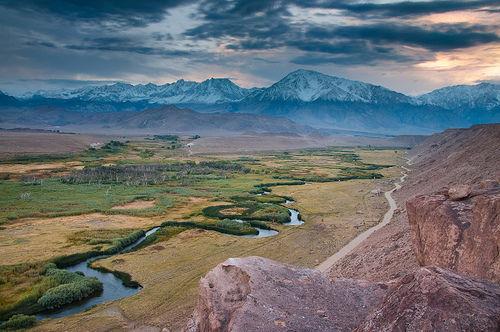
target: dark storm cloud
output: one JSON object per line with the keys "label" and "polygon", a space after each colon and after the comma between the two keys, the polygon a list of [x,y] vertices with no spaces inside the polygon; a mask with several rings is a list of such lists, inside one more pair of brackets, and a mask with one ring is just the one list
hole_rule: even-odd
{"label": "dark storm cloud", "polygon": [[443,24],[435,25],[425,28],[416,26],[397,24],[385,24],[375,24],[351,26],[343,26],[332,28],[315,27],[307,31],[306,38],[320,39],[343,38],[350,40],[364,40],[376,44],[397,44],[420,47],[435,51],[443,51],[469,47],[477,45],[500,41],[500,37],[496,33],[489,31],[488,27],[477,25],[455,24]]}
{"label": "dark storm cloud", "polygon": [[[490,17],[499,11],[498,0],[448,0],[411,1],[289,0],[146,0],[0,0],[0,56],[3,64],[0,68],[0,76],[7,78],[33,77],[86,77],[126,79],[132,77],[153,77],[160,75],[196,75],[214,70],[241,70],[243,74],[269,79],[297,66],[291,64],[318,66],[336,64],[347,72],[350,65],[363,65],[377,66],[387,62],[408,65],[434,59],[437,51],[448,51],[499,42],[498,25],[444,24],[424,24],[416,18],[435,13],[445,13],[458,10],[481,11],[476,19],[492,22]],[[220,52],[225,49],[233,52]]]}
{"label": "dark storm cloud", "polygon": [[65,46],[67,49],[83,51],[90,50],[96,51],[128,52],[146,55],[156,55],[164,57],[177,57],[181,56],[185,57],[193,55],[193,52],[183,51],[184,50],[166,49],[157,47],[141,46],[137,40],[123,37],[105,37],[101,38],[85,39],[82,44]]}
{"label": "dark storm cloud", "polygon": [[145,26],[151,23],[160,22],[164,17],[168,9],[193,2],[189,0],[150,0],[146,1],[126,0],[0,0],[0,6],[26,12],[31,12],[42,13],[50,15],[66,20],[78,22],[87,22],[101,25],[106,24],[120,26]]}
{"label": "dark storm cloud", "polygon": [[299,56],[292,59],[291,62],[297,64],[303,64],[312,65],[316,63],[361,64],[371,64],[382,61],[407,62],[413,60],[409,56],[403,55],[395,48],[382,46],[374,46],[368,42],[363,40],[335,41],[314,41],[304,40],[288,42],[290,45],[307,52],[307,55]]}
{"label": "dark storm cloud", "polygon": [[390,17],[411,17],[462,10],[492,10],[487,7],[500,8],[498,0],[471,0],[473,1],[461,0],[413,1],[406,1],[383,3],[373,3],[353,1],[338,0],[322,1],[303,1],[297,0],[296,5],[307,8],[326,8],[343,10],[348,15],[359,16]]}
{"label": "dark storm cloud", "polygon": [[[406,46],[419,47],[432,51],[443,51],[469,47],[499,41],[499,36],[487,27],[479,25],[455,24],[435,24],[424,27],[412,25],[404,20],[387,23],[373,23],[369,20],[359,25],[342,25],[332,20],[330,25],[316,25],[307,22],[300,24],[291,22],[288,6],[291,3],[303,8],[328,8],[341,9],[353,15],[364,14],[383,16],[413,16],[457,10],[486,8],[498,2],[487,0],[465,1],[442,1],[379,3],[362,3],[351,1],[255,1],[223,1],[207,0],[202,3],[198,16],[204,23],[186,31],[186,35],[195,40],[226,40],[225,47],[234,50],[268,50],[283,47],[291,47],[306,52],[336,54],[338,59],[342,54],[346,56],[345,63],[352,57],[353,64],[366,61],[371,63],[378,60],[386,60],[403,61],[408,60],[408,56],[400,54],[400,48],[393,46]],[[331,61],[332,57],[321,56],[322,62]],[[300,57],[296,61],[306,61]]]}
{"label": "dark storm cloud", "polygon": [[51,48],[57,48],[57,45],[51,42],[45,41],[36,40],[33,40],[25,42],[25,45],[30,46],[38,47],[39,46]]}
{"label": "dark storm cloud", "polygon": [[[232,1],[220,1],[208,0],[201,3],[197,17],[205,22],[196,27],[188,30],[184,34],[195,39],[214,39],[228,37],[233,37],[241,39],[244,44],[248,38],[247,47],[250,49],[258,49],[263,48],[252,42],[255,40],[261,41],[269,47],[275,47],[279,45],[279,38],[288,34],[292,29],[289,22],[286,18],[290,15],[287,8],[286,4],[280,1],[270,1],[266,0],[258,1],[248,1],[244,0]],[[244,45],[233,44],[231,47],[237,49],[246,49]]]}
{"label": "dark storm cloud", "polygon": [[336,42],[310,41],[303,40],[290,43],[294,46],[303,51],[307,51],[306,55],[296,57],[291,60],[292,63],[304,65],[309,65],[331,63],[347,65],[367,64],[368,65],[376,63],[380,61],[407,62],[416,61],[415,57],[411,57],[402,54],[395,48],[380,46],[374,46],[366,41],[340,41]]}

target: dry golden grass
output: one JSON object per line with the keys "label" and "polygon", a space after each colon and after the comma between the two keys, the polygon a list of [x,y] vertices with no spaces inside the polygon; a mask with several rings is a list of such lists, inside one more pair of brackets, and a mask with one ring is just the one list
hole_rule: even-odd
{"label": "dry golden grass", "polygon": [[71,161],[69,162],[62,162],[44,163],[22,164],[0,164],[0,173],[7,173],[15,175],[18,174],[24,174],[28,173],[33,174],[39,174],[43,172],[54,170],[60,170],[62,169],[68,171],[72,169],[79,169],[83,167],[81,162],[75,161]]}
{"label": "dry golden grass", "polygon": [[161,221],[157,219],[118,215],[88,214],[68,217],[37,219],[30,219],[19,221],[5,225],[0,232],[0,251],[3,253],[0,256],[0,265],[6,265],[47,260],[56,256],[88,251],[93,246],[85,245],[76,245],[68,240],[71,234],[84,230],[109,229],[136,228],[141,228],[145,229],[157,224]]}
{"label": "dry golden grass", "polygon": [[147,201],[141,200],[138,200],[124,204],[115,206],[110,209],[114,210],[118,210],[137,209],[144,209],[154,207],[156,203],[154,200],[145,200]]}

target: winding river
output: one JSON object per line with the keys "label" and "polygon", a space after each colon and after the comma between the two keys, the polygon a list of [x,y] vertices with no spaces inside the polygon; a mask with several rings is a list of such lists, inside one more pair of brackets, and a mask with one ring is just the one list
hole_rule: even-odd
{"label": "winding river", "polygon": [[[37,319],[58,318],[68,316],[81,312],[99,304],[120,299],[126,297],[136,294],[142,287],[137,288],[125,286],[122,281],[111,272],[100,271],[91,267],[92,263],[97,260],[109,257],[108,255],[90,258],[82,262],[66,268],[69,272],[75,272],[79,271],[88,277],[95,277],[103,283],[103,291],[98,295],[64,307],[58,310],[54,311],[43,312],[37,315]],[[137,247],[151,235],[158,231],[161,227],[154,227],[145,233],[145,235],[119,252],[119,254],[126,252]],[[256,235],[245,235],[240,237],[251,238],[263,238],[277,235],[279,232],[275,230],[268,230],[255,227],[259,233]],[[291,221],[283,225],[299,225],[303,224],[298,211],[293,209],[289,209],[291,217]],[[288,201],[284,204],[290,204],[294,201]],[[243,222],[242,220],[234,219],[237,222]]]}
{"label": "winding river", "polygon": [[[81,271],[88,277],[95,277],[101,281],[103,285],[103,291],[97,296],[89,298],[62,308],[56,311],[45,312],[37,315],[37,319],[55,318],[64,317],[81,312],[95,305],[119,299],[130,296],[138,292],[140,288],[136,288],[125,286],[121,280],[112,273],[99,271],[90,267],[92,262],[110,256],[97,256],[99,257],[94,257],[72,266],[66,268],[66,270],[73,272]],[[156,227],[144,233],[145,235],[133,243],[123,249],[120,253],[125,252],[134,248],[141,244],[147,237],[158,231],[161,227]]]}

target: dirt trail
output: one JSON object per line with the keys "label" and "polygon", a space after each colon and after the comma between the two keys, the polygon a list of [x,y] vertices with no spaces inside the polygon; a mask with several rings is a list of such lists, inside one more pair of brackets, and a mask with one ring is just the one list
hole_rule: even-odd
{"label": "dirt trail", "polygon": [[[393,216],[394,212],[397,208],[397,205],[395,201],[392,197],[393,192],[400,189],[402,184],[407,176],[407,172],[411,170],[406,167],[401,166],[406,172],[402,172],[401,171],[402,175],[399,182],[395,183],[394,188],[390,190],[385,192],[384,194],[389,204],[389,210],[385,214],[382,221],[378,224],[372,227],[361,233],[352,240],[346,245],[333,255],[328,258],[316,267],[317,270],[324,273],[328,272],[335,263],[347,255],[355,248],[359,245],[365,240],[373,233],[377,230],[388,224],[391,220]],[[408,165],[410,162],[408,159]]]}

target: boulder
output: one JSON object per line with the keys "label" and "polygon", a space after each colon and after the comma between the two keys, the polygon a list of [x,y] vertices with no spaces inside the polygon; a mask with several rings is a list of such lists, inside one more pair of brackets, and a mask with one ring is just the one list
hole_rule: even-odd
{"label": "boulder", "polygon": [[198,302],[192,318],[188,325],[188,331],[313,331],[351,331],[361,323],[366,315],[380,303],[388,288],[387,284],[366,282],[349,279],[339,279],[332,281],[316,270],[296,268],[259,257],[250,257],[246,258],[231,258],[216,267],[200,280]]}
{"label": "boulder", "polygon": [[498,185],[493,187],[484,185],[480,188],[471,191],[466,199],[458,200],[452,200],[449,196],[442,193],[418,196],[408,200],[406,204],[414,249],[418,263],[422,266],[427,266],[431,265],[443,267],[471,276],[487,279],[496,282],[500,282],[500,189]]}
{"label": "boulder", "polygon": [[471,187],[468,185],[456,185],[451,187],[448,191],[448,195],[451,200],[460,200],[465,198],[469,196],[471,192]]}
{"label": "boulder", "polygon": [[436,267],[427,267],[399,279],[390,289],[382,304],[368,316],[356,331],[446,331],[498,331],[500,327],[500,286],[492,283],[477,280],[458,275],[451,271]]}

